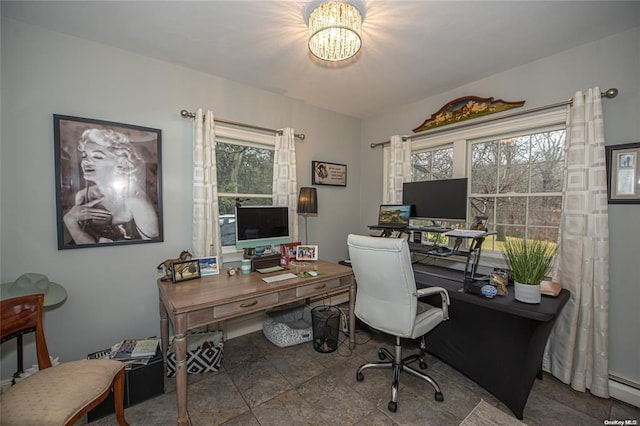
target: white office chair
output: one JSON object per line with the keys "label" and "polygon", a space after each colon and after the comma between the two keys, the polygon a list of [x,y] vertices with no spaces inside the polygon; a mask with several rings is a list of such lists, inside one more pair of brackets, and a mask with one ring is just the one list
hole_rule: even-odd
{"label": "white office chair", "polygon": [[[368,326],[396,337],[395,350],[393,355],[385,348],[379,348],[378,355],[379,359],[389,361],[363,364],[357,371],[356,378],[359,382],[364,380],[363,370],[370,368],[393,368],[393,378],[391,400],[388,404],[389,411],[397,412],[397,397],[400,372],[405,371],[430,383],[435,390],[435,401],[444,401],[441,390],[434,379],[410,367],[409,363],[419,361],[421,370],[426,368],[422,348],[420,355],[414,354],[403,359],[401,352],[401,338],[415,339],[425,335],[443,321],[448,319],[449,296],[445,288],[433,287],[417,290],[407,240],[353,235],[348,235],[349,253],[357,285],[355,315]],[[442,298],[442,307],[435,307],[419,301],[418,297],[440,294]]]}

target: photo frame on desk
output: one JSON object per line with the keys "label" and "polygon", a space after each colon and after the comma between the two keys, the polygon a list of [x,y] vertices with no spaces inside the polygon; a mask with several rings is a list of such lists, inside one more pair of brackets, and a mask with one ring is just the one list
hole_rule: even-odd
{"label": "photo frame on desk", "polygon": [[607,188],[608,204],[640,204],[640,142],[633,143],[605,146],[606,154],[606,163],[608,175]]}
{"label": "photo frame on desk", "polygon": [[296,248],[296,261],[318,261],[318,245],[297,245]]}
{"label": "photo frame on desk", "polygon": [[285,265],[281,265],[284,266],[288,265],[296,259],[296,247],[301,245],[301,242],[292,242],[290,243],[285,243],[280,245],[281,253],[281,259],[284,259]]}
{"label": "photo frame on desk", "polygon": [[197,259],[198,261],[200,272],[200,276],[216,275],[220,273],[219,272],[218,257],[216,256],[211,256],[207,257],[202,257]]}
{"label": "photo frame on desk", "polygon": [[172,282],[177,283],[189,280],[194,279],[200,278],[200,270],[198,258],[185,261],[175,262],[171,264],[172,276]]}

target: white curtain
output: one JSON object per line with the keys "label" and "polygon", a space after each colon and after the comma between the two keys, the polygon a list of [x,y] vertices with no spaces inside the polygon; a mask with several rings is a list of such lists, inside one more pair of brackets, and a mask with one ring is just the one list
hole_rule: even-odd
{"label": "white curtain", "polygon": [[402,203],[403,182],[411,182],[411,144],[408,142],[403,142],[402,137],[398,135],[395,135],[390,138],[390,145],[389,160],[387,168],[387,190],[383,202],[386,204],[398,204]]}
{"label": "white curtain", "polygon": [[288,206],[289,210],[289,224],[291,235],[293,241],[299,241],[298,236],[297,193],[296,162],[294,129],[290,128],[284,128],[281,133],[277,135],[275,141],[275,146],[273,172],[273,205],[282,206]]}
{"label": "white curtain", "polygon": [[215,125],[213,112],[208,110],[205,114],[202,109],[197,109],[194,121],[193,150],[193,206],[192,229],[192,248],[194,257],[211,256],[219,256],[219,263],[221,263],[221,253],[220,230],[218,220],[218,209],[215,140]]}
{"label": "white curtain", "polygon": [[579,392],[589,389],[592,394],[605,398],[609,398],[608,377],[608,333],[609,245],[608,232],[607,187],[602,106],[599,87],[594,87],[585,94],[578,92],[574,95],[568,118],[567,129],[563,203],[560,233],[560,248],[557,260],[557,280],[571,292],[571,297],[559,316],[546,348],[543,368]]}

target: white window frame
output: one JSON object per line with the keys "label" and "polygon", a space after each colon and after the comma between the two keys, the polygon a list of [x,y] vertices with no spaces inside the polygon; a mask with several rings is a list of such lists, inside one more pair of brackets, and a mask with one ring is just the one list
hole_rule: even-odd
{"label": "white window frame", "polygon": [[[269,134],[251,130],[220,125],[216,125],[215,134],[216,144],[221,143],[245,146],[250,146],[255,148],[275,150],[276,138],[276,134]],[[243,256],[243,250],[239,249],[234,246],[223,246],[221,247],[225,262],[229,262],[240,261]],[[240,197],[263,198],[272,198],[274,194],[247,194],[227,193],[219,192],[217,197]]]}
{"label": "white window frame", "polygon": [[[495,137],[485,137],[468,141],[469,154],[471,153],[471,145],[479,143],[485,143],[500,140],[506,138],[514,138],[534,134],[538,134],[555,131],[566,130],[566,124],[556,124],[540,128],[534,128],[524,129],[515,133],[510,133]],[[471,176],[469,176],[468,198],[491,197],[491,198],[514,197],[519,197],[526,198],[538,196],[562,196],[562,190],[551,192],[529,192],[525,193],[515,192],[486,194],[482,193],[471,193]],[[486,247],[485,249],[488,256],[495,255],[501,252],[496,252]],[[471,170],[472,158],[468,154],[467,163],[468,170]]]}
{"label": "white window frame", "polygon": [[[559,107],[540,112],[521,115],[474,126],[457,129],[453,127],[450,131],[445,128],[436,134],[428,135],[408,136],[404,143],[411,143],[412,152],[426,149],[444,147],[452,145],[454,150],[453,157],[453,178],[459,178],[470,177],[468,172],[471,167],[470,149],[471,143],[489,139],[498,139],[504,136],[520,133],[524,134],[538,129],[553,128],[557,130],[559,126],[566,126],[568,107]],[[504,267],[504,261],[502,255],[494,251],[482,250],[482,264],[489,266]],[[387,176],[390,148],[387,144],[384,149],[383,156],[383,176]],[[387,189],[387,179],[383,179],[383,199]],[[470,188],[468,188],[467,199],[470,194]]]}

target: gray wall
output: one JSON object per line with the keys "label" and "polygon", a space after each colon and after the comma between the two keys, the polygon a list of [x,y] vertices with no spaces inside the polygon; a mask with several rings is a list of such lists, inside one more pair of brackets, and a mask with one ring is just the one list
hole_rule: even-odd
{"label": "gray wall", "polygon": [[[621,91],[617,98],[603,101],[606,145],[640,142],[640,27],[498,74],[365,120],[361,148],[361,227],[374,220],[378,205],[382,199],[382,148],[371,149],[368,143],[386,141],[393,134],[411,134],[411,129],[416,127],[450,100],[469,95],[500,98],[508,101],[527,100],[524,109],[551,104],[569,99],[578,90],[584,90],[597,85],[602,91],[615,86]],[[610,225],[610,372],[640,384],[640,364],[637,357],[640,352],[640,315],[637,307],[640,300],[640,249],[640,205],[610,205],[609,213]]]}
{"label": "gray wall", "polygon": [[[308,137],[297,144],[298,182],[301,187],[311,185],[311,160],[345,163],[348,167],[348,187],[318,187],[319,215],[309,218],[309,242],[319,244],[321,257],[335,262],[346,257],[345,236],[359,222],[357,200],[359,192],[360,120],[306,105],[301,102],[184,68],[10,20],[2,19],[1,168],[1,282],[13,281],[24,272],[41,272],[67,289],[69,299],[62,305],[45,313],[45,323],[50,352],[65,361],[81,358],[90,352],[107,347],[123,338],[156,335],[159,331],[156,265],[191,246],[191,167],[192,121],[180,118],[179,111],[184,108],[192,111],[199,107],[213,110],[217,117],[271,128],[292,127]],[[108,120],[162,129],[164,220],[164,243],[57,251],[53,149],[53,113]],[[2,377],[8,377],[15,369],[15,351],[3,344]],[[304,221],[300,219],[300,233],[304,236]],[[25,362],[28,367],[32,362],[28,357]]]}

